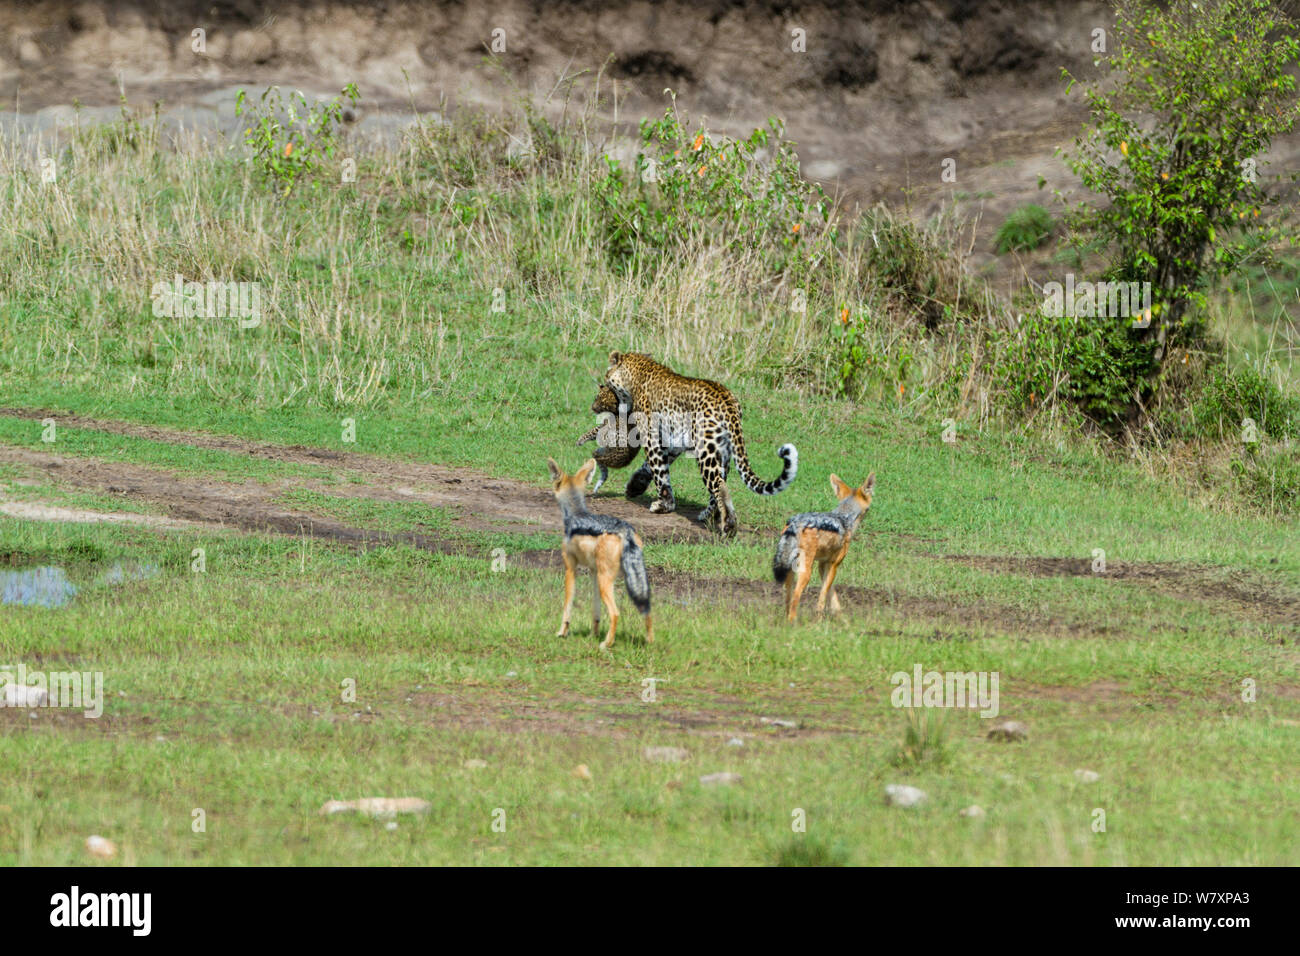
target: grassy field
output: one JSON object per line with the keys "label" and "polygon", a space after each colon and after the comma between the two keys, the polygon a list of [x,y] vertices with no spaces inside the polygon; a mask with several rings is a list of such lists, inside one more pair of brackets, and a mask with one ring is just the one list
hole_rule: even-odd
{"label": "grassy field", "polygon": [[[585,182],[563,170],[523,177],[515,190],[452,186],[416,152],[366,155],[358,183],[276,200],[244,165],[212,147],[109,151],[91,134],[70,147],[57,193],[27,175],[5,178],[0,270],[0,575],[60,567],[77,594],[60,607],[5,604],[0,612],[0,663],[104,674],[104,715],[92,720],[71,709],[0,709],[0,863],[81,864],[92,832],[117,843],[115,864],[1284,864],[1296,862],[1300,689],[1300,539],[1291,513],[1126,458],[1064,419],[1027,425],[979,413],[979,400],[942,387],[941,347],[902,394],[836,397],[816,379],[837,289],[802,317],[720,294],[716,283],[739,281],[699,248],[660,275],[614,273],[601,262]],[[547,500],[546,457],[576,468],[595,380],[611,348],[646,348],[684,372],[722,377],[742,402],[748,451],[760,476],[775,476],[779,443],[800,447],[800,477],[786,494],[760,499],[732,481],[742,534],[720,541],[685,521],[706,499],[691,461],[673,467],[680,514],[660,517],[620,500],[626,473],[614,473],[592,510],[628,509],[647,542],[658,640],[648,647],[628,601],[613,652],[598,652],[581,584],[573,634],[560,640],[559,512]],[[797,626],[785,625],[769,561],[785,516],[833,506],[828,474],[858,483],[875,471],[877,497],[838,579],[846,612],[820,620],[807,600]],[[999,717],[1028,725],[1025,742],[989,741],[992,719],[950,709],[925,747],[906,749],[909,712],[891,705],[892,674],[923,670],[998,672]],[[149,288],[175,273],[261,281],[269,309],[256,329],[218,318],[155,318]],[[326,800],[420,796],[429,811],[389,821],[319,814]],[[929,800],[913,809],[885,805],[884,786],[898,782],[923,788]],[[647,760],[645,747],[685,749],[680,763]],[[731,786],[700,782],[718,771],[741,775]],[[507,311],[492,312],[493,289],[506,288]],[[957,420],[957,441],[941,439],[946,417]]]}

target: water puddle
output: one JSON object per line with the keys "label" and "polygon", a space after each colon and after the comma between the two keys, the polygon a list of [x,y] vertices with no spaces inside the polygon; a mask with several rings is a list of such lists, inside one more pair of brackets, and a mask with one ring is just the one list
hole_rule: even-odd
{"label": "water puddle", "polygon": [[118,586],[131,581],[148,579],[158,575],[157,565],[118,561],[112,564],[99,575],[78,575],[79,580],[85,578],[80,585],[76,584],[64,568],[52,565],[26,569],[0,571],[0,604],[56,608],[68,605],[84,588],[96,585]]}

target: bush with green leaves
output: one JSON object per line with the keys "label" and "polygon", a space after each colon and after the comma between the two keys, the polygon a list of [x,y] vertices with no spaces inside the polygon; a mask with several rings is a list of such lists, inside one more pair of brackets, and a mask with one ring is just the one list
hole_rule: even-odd
{"label": "bush with green leaves", "polygon": [[1038,204],[1028,204],[1011,212],[995,233],[994,242],[995,251],[1000,254],[1011,252],[1032,251],[1047,241],[1055,227],[1054,221],[1048,210]]}
{"label": "bush with green leaves", "polygon": [[[1103,397],[1105,406],[1124,405],[1126,421],[1134,422],[1159,386],[1159,374],[1171,344],[1196,345],[1204,336],[1205,291],[1212,280],[1235,268],[1261,228],[1260,211],[1272,201],[1261,185],[1263,155],[1273,138],[1290,132],[1300,114],[1291,68],[1300,58],[1300,42],[1286,20],[1268,0],[1186,0],[1158,6],[1142,0],[1120,0],[1101,79],[1085,90],[1092,122],[1063,158],[1098,200],[1081,204],[1070,215],[1071,238],[1078,247],[1107,257],[1104,280],[1152,283],[1154,321],[1144,327],[1105,336],[1124,354],[1106,357],[1102,364],[1139,373],[1137,378],[1113,381],[1116,391]],[[1129,361],[1135,343],[1148,353],[1148,358]]]}
{"label": "bush with green leaves", "polygon": [[[339,131],[343,121],[344,99],[354,108],[360,97],[356,85],[350,82],[337,97],[325,102],[310,103],[305,95],[296,89],[286,98],[277,85],[266,89],[255,104],[249,101],[245,89],[238,90],[234,114],[250,123],[244,130],[244,142],[251,149],[258,168],[283,196],[287,196],[304,180],[313,176],[326,161],[334,159],[338,148]],[[313,179],[312,188],[319,184]]]}
{"label": "bush with green leaves", "polygon": [[1280,440],[1300,437],[1300,400],[1283,392],[1272,378],[1254,364],[1247,362],[1235,368],[1223,365],[1213,370],[1191,410],[1191,417],[1196,433],[1220,439],[1239,440],[1247,419],[1254,423],[1259,434]]}
{"label": "bush with green leaves", "polygon": [[727,252],[756,254],[768,274],[805,275],[826,257],[834,235],[829,202],[821,187],[803,180],[793,144],[784,138],[784,126],[775,118],[743,139],[726,140],[700,128],[690,133],[671,105],[660,120],[643,119],[639,129],[639,149],[632,169],[626,171],[616,159],[607,158],[607,173],[595,183],[603,214],[605,246],[610,263],[615,269],[652,268],[661,257],[696,241]]}
{"label": "bush with green leaves", "polygon": [[1014,330],[1007,332],[994,366],[994,377],[1010,407],[1031,412],[1045,405],[1071,404],[1104,430],[1125,419],[1133,382],[1146,379],[1156,368],[1151,351],[1131,335],[1131,318],[1081,317],[1068,314],[1056,315],[1044,308],[1028,313]]}

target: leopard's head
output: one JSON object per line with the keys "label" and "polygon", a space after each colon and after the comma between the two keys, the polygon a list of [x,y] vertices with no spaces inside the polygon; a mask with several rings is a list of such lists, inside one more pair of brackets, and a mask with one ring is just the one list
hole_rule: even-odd
{"label": "leopard's head", "polygon": [[628,401],[635,385],[655,363],[649,356],[642,353],[611,351],[610,356],[610,364],[604,376],[604,381],[616,393],[620,400]]}

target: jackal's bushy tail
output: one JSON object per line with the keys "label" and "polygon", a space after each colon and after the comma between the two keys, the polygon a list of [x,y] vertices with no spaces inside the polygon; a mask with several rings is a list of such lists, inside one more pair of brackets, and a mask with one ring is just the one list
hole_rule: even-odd
{"label": "jackal's bushy tail", "polygon": [[621,563],[628,594],[639,612],[644,616],[650,612],[650,588],[646,571],[643,551],[632,534],[627,534],[624,539]]}
{"label": "jackal's bushy tail", "polygon": [[773,561],[773,572],[775,580],[782,584],[793,569],[799,554],[799,546],[797,534],[788,526],[778,541],[776,552]]}

